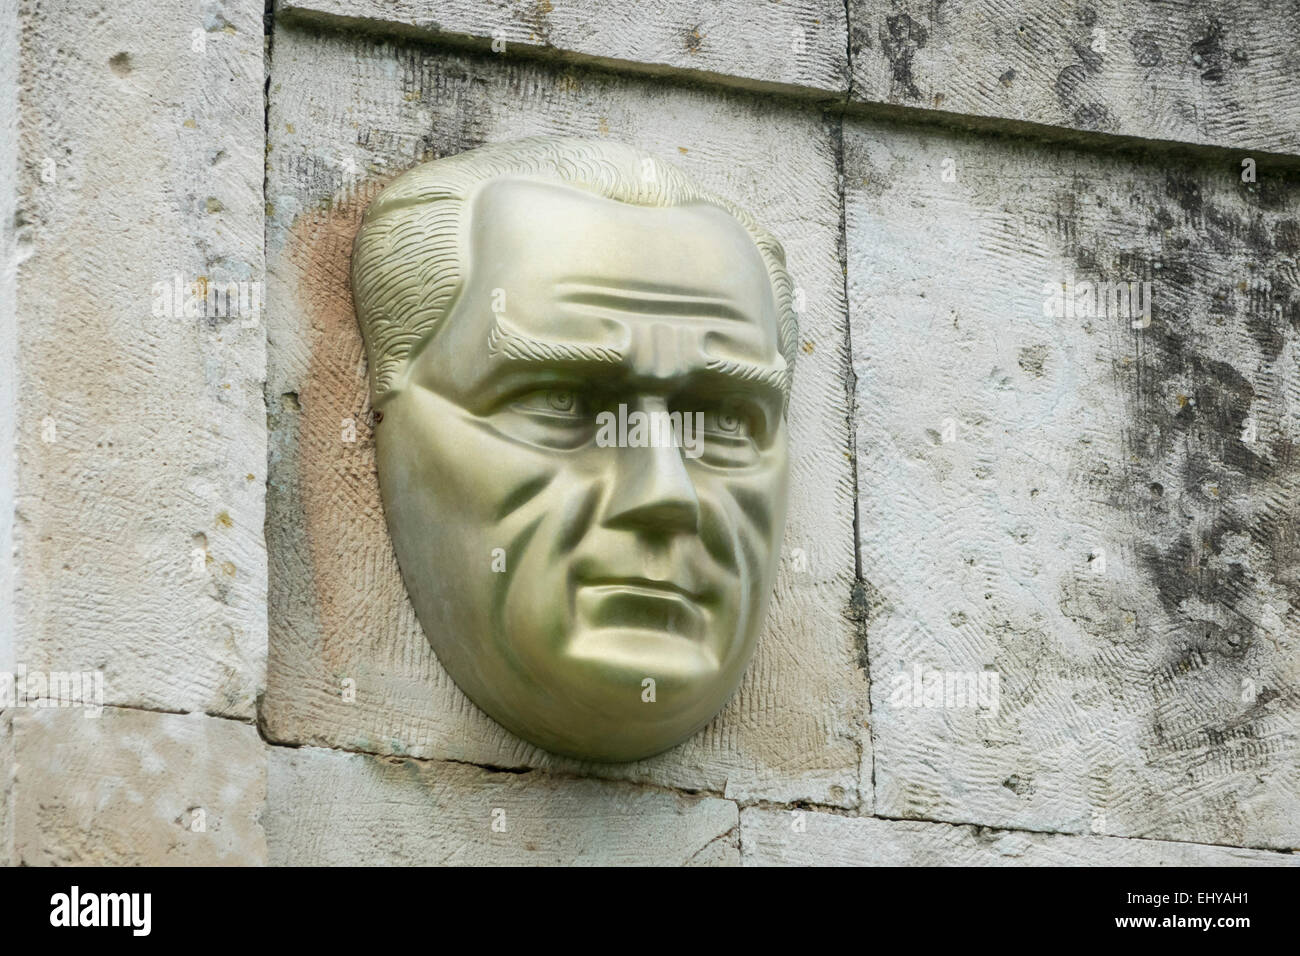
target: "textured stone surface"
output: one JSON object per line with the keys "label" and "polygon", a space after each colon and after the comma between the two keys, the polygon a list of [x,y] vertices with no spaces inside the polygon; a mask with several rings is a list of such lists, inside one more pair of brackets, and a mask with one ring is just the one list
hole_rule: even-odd
{"label": "textured stone surface", "polygon": [[[12,613],[14,593],[14,558],[13,535],[16,468],[17,400],[17,333],[15,308],[16,233],[14,228],[17,197],[17,164],[19,27],[17,3],[0,3],[0,671],[12,671],[16,624]],[[9,808],[12,756],[8,711],[0,711],[0,865],[10,864],[12,845]]]}
{"label": "textured stone surface", "polygon": [[743,865],[858,866],[1300,866],[1300,856],[1289,853],[1148,840],[989,830],[971,826],[849,817],[803,811],[746,808],[741,811],[740,829]]}
{"label": "textured stone surface", "polygon": [[1300,93],[1291,79],[1300,73],[1300,5],[1293,0],[1255,0],[1229,5],[1187,0],[1090,0],[1083,2],[984,0],[939,4],[924,0],[793,0],[781,3],[710,3],[670,0],[625,4],[587,0],[523,3],[506,0],[280,0],[276,12],[282,21],[421,38],[430,42],[605,65],[622,72],[665,74],[840,100],[934,111],[959,124],[974,118],[1245,149],[1300,153]]}
{"label": "textured stone surface", "polygon": [[845,93],[848,87],[847,34],[844,3],[839,0],[787,0],[777,3],[736,0],[643,0],[634,4],[611,0],[355,0],[279,0],[276,13],[280,20],[413,35],[441,43],[460,42],[512,56],[521,52],[554,55],[572,61],[606,64],[619,70],[704,77],[716,82],[806,93]]}
{"label": "textured stone surface", "polygon": [[109,708],[98,718],[87,718],[81,709],[21,709],[14,711],[14,734],[17,753],[15,816],[15,862],[28,865],[256,865],[266,862],[266,841],[260,824],[266,797],[266,748],[252,725],[197,714],[179,715]]}
{"label": "textured stone surface", "polygon": [[[848,270],[856,407],[861,565],[866,579],[877,812],[885,816],[1268,847],[1300,846],[1300,761],[1297,756],[1300,613],[1300,270],[1300,187],[1263,164],[1253,185],[1241,182],[1239,167],[1073,151],[850,122],[846,128]],[[1045,289],[1082,281],[1150,280],[1153,306],[1149,327],[1120,316],[1044,317]],[[972,709],[904,706],[915,666],[954,672],[992,670],[1000,676],[1000,709],[987,719]]]}
{"label": "textured stone surface", "polygon": [[266,828],[271,864],[296,865],[522,865],[733,865],[739,862],[737,807],[728,800],[690,797],[624,784],[551,777],[541,772],[513,773],[493,772],[458,764],[375,757],[313,748],[271,750]]}
{"label": "textured stone surface", "polygon": [[960,122],[966,116],[991,117],[1162,140],[1300,154],[1300,4],[1294,0],[1247,0],[1229,4],[1184,0],[1069,0],[967,0],[961,3],[936,3],[926,0],[848,0],[854,100],[944,111]]}
{"label": "textured stone surface", "polygon": [[11,866],[13,851],[13,820],[12,816],[14,753],[12,734],[12,715],[10,710],[0,711],[0,866]]}
{"label": "textured stone surface", "polygon": [[19,22],[16,3],[4,3],[0,8],[0,670],[11,670],[15,636],[12,612],[14,580],[13,528],[16,476],[17,386],[18,355],[15,305],[16,283],[16,231],[14,227],[18,192],[17,171]]}
{"label": "textured stone surface", "polygon": [[265,551],[262,533],[265,471],[264,323],[239,317],[154,317],[156,281],[262,281],[263,59],[260,2],[166,2],[108,5],[91,16],[78,5],[23,4],[18,209],[16,223],[18,451],[14,512],[16,659],[33,670],[103,670],[109,702],[252,717],[263,680],[265,653]]}
{"label": "textured stone surface", "polygon": [[[843,286],[835,248],[839,221],[832,136],[818,116],[747,97],[654,87],[580,72],[553,73],[488,57],[428,54],[414,48],[278,30],[272,58],[269,248],[271,313],[269,370],[272,440],[268,533],[271,558],[271,646],[264,720],[272,740],[512,767],[545,766],[734,795],[855,805],[865,684],[844,610],[852,579],[852,499],[845,411]],[[791,421],[792,499],[778,587],[755,659],[736,696],[716,721],[684,745],[643,763],[584,767],[544,754],[509,735],[470,704],[439,667],[409,606],[384,523],[376,482],[361,346],[347,286],[347,264],[358,215],[380,184],[420,160],[494,141],[543,132],[617,138],[671,158],[712,188],[746,207],[785,243],[792,274],[806,299]],[[357,442],[343,441],[347,420],[356,422]],[[355,681],[356,702],[342,698],[346,679]]]}

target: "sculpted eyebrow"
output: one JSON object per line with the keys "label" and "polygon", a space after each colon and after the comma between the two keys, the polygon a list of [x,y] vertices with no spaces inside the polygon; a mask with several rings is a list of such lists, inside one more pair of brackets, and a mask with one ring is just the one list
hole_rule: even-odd
{"label": "sculpted eyebrow", "polygon": [[783,363],[779,366],[766,366],[740,361],[714,359],[707,364],[706,369],[709,373],[726,378],[734,382],[738,381],[753,384],[777,394],[784,400],[788,400],[791,376],[789,368]]}
{"label": "sculpted eyebrow", "polygon": [[579,364],[622,365],[624,361],[623,353],[615,347],[551,342],[536,339],[509,327],[509,322],[497,314],[488,338],[488,354],[516,361],[556,362]]}
{"label": "sculpted eyebrow", "polygon": [[[540,340],[515,329],[500,315],[496,315],[488,337],[488,354],[510,362],[533,363],[556,363],[579,366],[603,366],[611,370],[626,368],[624,351],[612,346],[584,345]],[[788,401],[791,381],[790,370],[782,359],[777,367],[736,360],[712,359],[704,366],[703,373],[709,377],[724,379],[729,383],[747,383],[769,392],[783,404]]]}

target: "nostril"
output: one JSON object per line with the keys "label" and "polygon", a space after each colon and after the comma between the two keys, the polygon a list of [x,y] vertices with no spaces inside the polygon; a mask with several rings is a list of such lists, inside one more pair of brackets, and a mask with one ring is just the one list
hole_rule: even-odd
{"label": "nostril", "polygon": [[607,525],[618,528],[666,534],[674,533],[698,532],[698,507],[693,499],[689,500],[678,498],[658,498],[634,503],[630,502],[611,508]]}

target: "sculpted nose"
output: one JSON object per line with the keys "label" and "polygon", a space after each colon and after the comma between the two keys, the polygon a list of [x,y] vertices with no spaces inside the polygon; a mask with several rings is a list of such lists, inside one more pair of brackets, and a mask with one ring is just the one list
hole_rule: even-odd
{"label": "sculpted nose", "polygon": [[[630,447],[618,449],[614,488],[606,513],[605,523],[607,527],[655,533],[696,533],[699,529],[699,502],[680,447],[669,445],[665,447]],[[644,410],[653,410],[648,402]]]}

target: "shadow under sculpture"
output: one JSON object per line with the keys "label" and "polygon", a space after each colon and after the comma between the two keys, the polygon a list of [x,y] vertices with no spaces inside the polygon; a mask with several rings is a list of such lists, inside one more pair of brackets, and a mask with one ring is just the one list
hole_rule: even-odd
{"label": "shadow under sculpture", "polygon": [[368,207],[351,259],[353,296],[368,355],[380,484],[388,528],[413,607],[442,665],[470,699],[511,732],[547,750],[584,759],[624,761],[647,757],[677,744],[706,725],[732,696],[752,655],[773,583],[784,526],[788,478],[786,411],[798,332],[781,246],[738,207],[699,188],[678,169],[630,147],[602,141],[538,137],[488,146],[421,165],[396,179]]}

